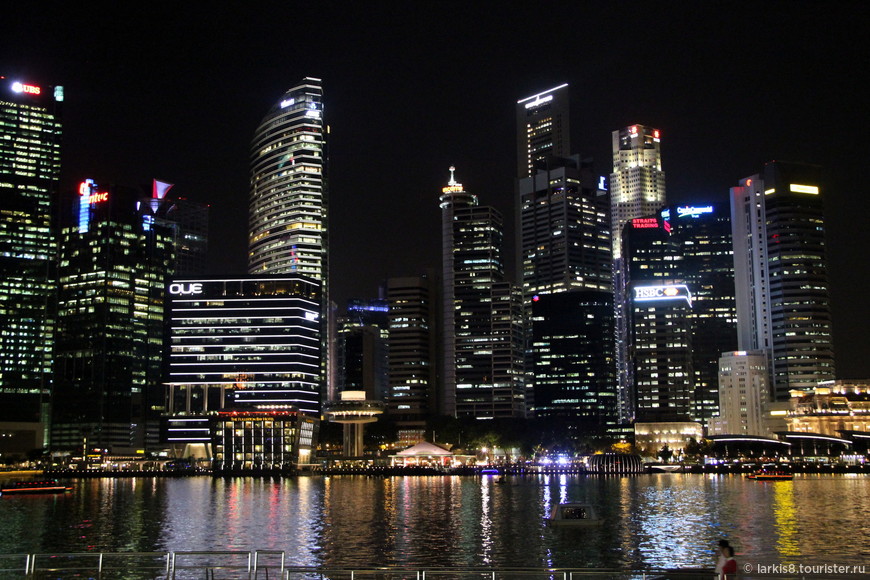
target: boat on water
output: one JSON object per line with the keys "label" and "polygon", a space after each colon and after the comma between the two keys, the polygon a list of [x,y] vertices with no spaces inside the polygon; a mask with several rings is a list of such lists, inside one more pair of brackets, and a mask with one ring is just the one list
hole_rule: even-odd
{"label": "boat on water", "polygon": [[794,477],[792,473],[779,470],[772,470],[762,469],[749,474],[745,477],[759,481],[782,481],[793,480]]}
{"label": "boat on water", "polygon": [[572,502],[568,502],[558,504],[553,507],[547,520],[549,524],[561,526],[595,526],[600,524],[602,520],[598,516],[594,508],[588,504]]}
{"label": "boat on water", "polygon": [[794,477],[793,474],[784,472],[761,472],[749,477],[758,481],[780,481],[793,480]]}
{"label": "boat on water", "polygon": [[63,493],[71,491],[72,487],[64,485],[55,480],[46,480],[44,481],[20,481],[0,486],[0,495],[17,495],[46,494]]}

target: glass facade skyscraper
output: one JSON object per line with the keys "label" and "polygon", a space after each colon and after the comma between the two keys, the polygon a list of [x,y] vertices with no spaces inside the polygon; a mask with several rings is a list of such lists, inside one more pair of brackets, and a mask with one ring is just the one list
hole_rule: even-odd
{"label": "glass facade skyscraper", "polygon": [[613,271],[613,284],[615,315],[618,404],[620,421],[627,422],[632,420],[634,412],[632,405],[631,367],[629,347],[629,304],[631,300],[628,291],[627,272],[622,250],[623,231],[631,220],[654,214],[665,205],[665,175],[662,169],[660,147],[661,139],[660,130],[640,125],[633,125],[612,132],[612,148],[613,170],[610,177],[611,217]]}
{"label": "glass facade skyscraper", "polygon": [[518,167],[517,178],[523,178],[534,174],[537,163],[551,156],[562,157],[570,156],[570,125],[568,84],[563,84],[542,92],[519,100],[516,107],[517,121],[517,159]]}
{"label": "glass facade skyscraper", "polygon": [[520,288],[505,280],[501,251],[503,242],[503,218],[494,207],[477,205],[477,197],[465,191],[452,175],[449,184],[443,188],[439,203],[442,210],[444,310],[445,408],[446,414],[484,419],[526,416],[525,381],[523,371],[522,296]]}
{"label": "glass facade skyscraper", "polygon": [[389,395],[387,401],[387,412],[400,427],[423,429],[427,419],[439,413],[438,368],[438,294],[436,277],[432,274],[422,276],[391,278],[387,280],[387,296],[389,307]]}
{"label": "glass facade skyscraper", "polygon": [[78,192],[65,196],[58,271],[58,306],[53,403],[52,448],[77,451],[85,444],[118,453],[130,453],[158,443],[159,432],[158,415],[163,407],[162,371],[164,336],[164,291],[174,263],[173,230],[153,217],[148,200],[137,189],[114,186],[102,188],[89,179],[81,183]]}
{"label": "glass facade skyscraper", "polygon": [[539,167],[535,175],[519,180],[520,260],[519,266],[526,303],[534,295],[579,290],[595,290],[608,291],[611,287],[611,241],[608,200],[606,196],[599,193],[590,162],[581,161],[578,155],[570,158],[550,158]]}
{"label": "glass facade skyscraper", "polygon": [[335,377],[330,363],[329,330],[332,326],[328,279],[328,202],[326,178],[326,126],[324,118],[323,90],[320,79],[306,77],[288,90],[269,110],[256,130],[251,147],[251,186],[249,206],[249,273],[253,275],[288,276],[292,275],[304,277],[318,286],[320,337],[320,389],[323,394],[334,389],[326,384]]}
{"label": "glass facade skyscraper", "polygon": [[325,131],[322,88],[320,79],[306,78],[288,90],[266,115],[255,132],[251,152],[251,190],[249,212],[249,274],[295,274],[308,277],[326,285],[327,235],[327,208],[325,184]]}
{"label": "glass facade skyscraper", "polygon": [[[53,342],[54,265],[56,253],[52,218],[60,167],[62,87],[37,86],[0,77],[0,420],[47,424]],[[25,445],[31,449],[42,447],[48,442],[43,434]]]}
{"label": "glass facade skyscraper", "polygon": [[819,166],[779,162],[769,162],[761,173],[743,179],[738,186],[731,189],[731,204],[739,350],[764,350],[769,358],[772,396],[775,401],[788,401],[790,389],[813,389],[819,381],[833,380],[835,372],[826,255],[823,198]]}

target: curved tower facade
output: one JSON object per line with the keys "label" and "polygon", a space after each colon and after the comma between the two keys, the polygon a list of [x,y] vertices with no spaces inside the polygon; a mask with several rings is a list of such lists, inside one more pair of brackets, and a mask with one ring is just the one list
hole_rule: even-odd
{"label": "curved tower facade", "polygon": [[251,191],[249,205],[249,243],[248,272],[253,275],[283,276],[296,275],[313,283],[319,289],[320,375],[318,379],[321,395],[329,391],[327,384],[330,372],[330,352],[328,347],[330,302],[328,287],[328,210],[326,180],[326,146],[322,83],[320,79],[307,77],[292,87],[273,105],[257,128],[251,146]]}
{"label": "curved tower facade", "polygon": [[325,288],[327,273],[327,205],[324,179],[325,157],[325,126],[323,116],[321,80],[307,77],[286,92],[268,112],[256,130],[251,149],[251,192],[249,208],[249,274],[299,274],[322,282]]}

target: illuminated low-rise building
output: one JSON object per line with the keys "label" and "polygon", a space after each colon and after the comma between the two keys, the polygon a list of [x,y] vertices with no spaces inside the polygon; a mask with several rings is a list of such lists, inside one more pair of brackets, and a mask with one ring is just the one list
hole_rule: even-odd
{"label": "illuminated low-rise building", "polygon": [[316,443],[317,420],[296,411],[226,411],[218,413],[211,421],[211,432],[214,455],[213,469],[215,473],[245,472],[249,471],[283,473],[303,468],[311,463],[313,450]]}
{"label": "illuminated low-rise building", "polygon": [[365,424],[377,421],[377,417],[384,412],[384,403],[374,400],[367,400],[365,391],[343,391],[339,401],[332,402],[325,408],[325,414],[329,421],[343,425],[343,456],[348,457],[362,457],[364,453],[364,446],[363,437]]}
{"label": "illuminated low-rise building", "polygon": [[791,394],[791,411],[786,418],[787,430],[794,433],[809,433],[834,437],[841,437],[845,432],[870,433],[870,381],[836,380],[823,382],[811,391],[793,390]]}
{"label": "illuminated low-rise building", "polygon": [[665,445],[676,457],[683,451],[691,439],[699,443],[704,435],[703,426],[697,422],[682,421],[680,422],[638,422],[634,424],[635,438],[635,446],[642,455],[648,457],[656,457]]}

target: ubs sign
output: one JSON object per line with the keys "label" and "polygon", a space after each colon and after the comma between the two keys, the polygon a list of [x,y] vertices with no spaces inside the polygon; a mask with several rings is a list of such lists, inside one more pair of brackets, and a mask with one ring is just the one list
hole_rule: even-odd
{"label": "ubs sign", "polygon": [[169,285],[169,293],[173,295],[197,295],[202,293],[202,283],[174,283]]}

